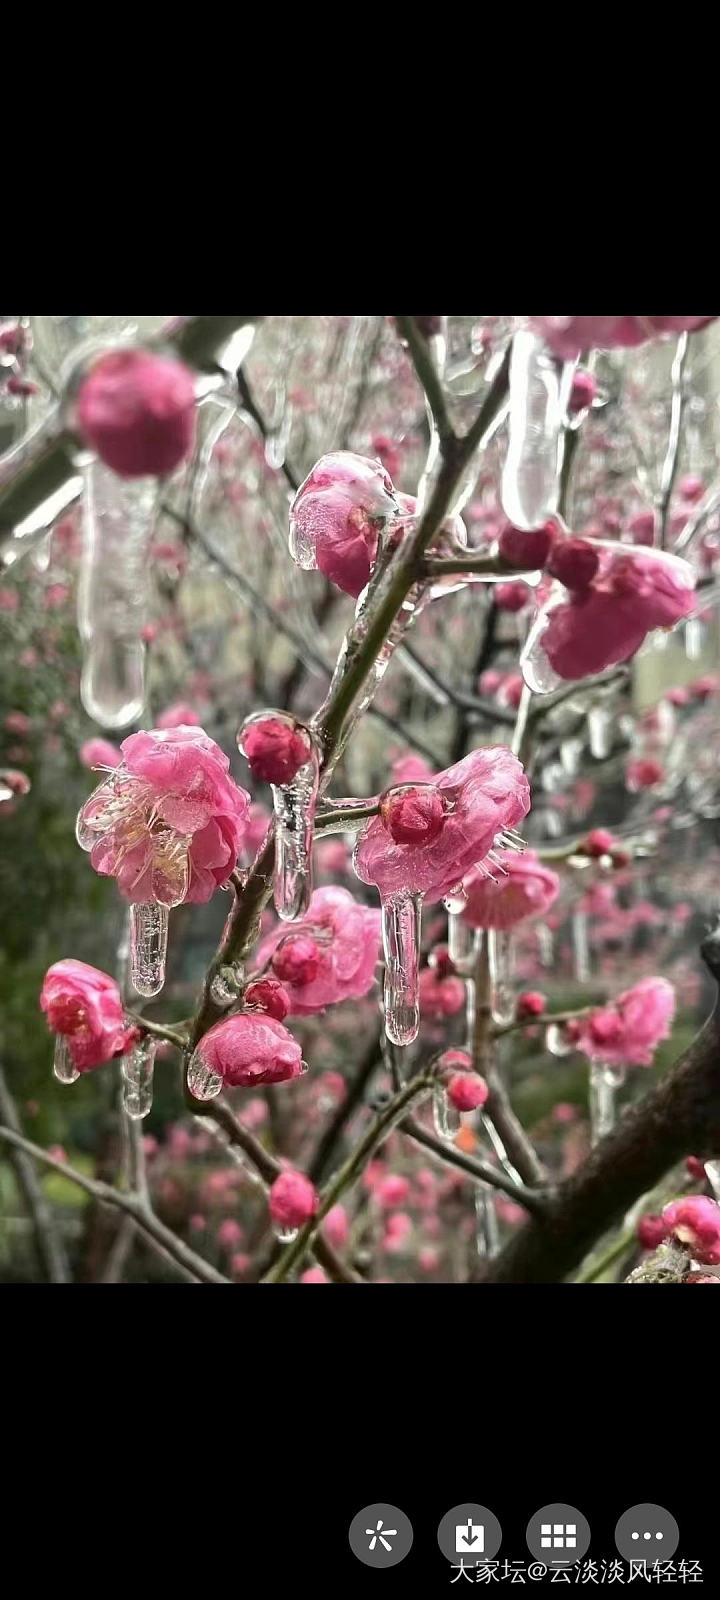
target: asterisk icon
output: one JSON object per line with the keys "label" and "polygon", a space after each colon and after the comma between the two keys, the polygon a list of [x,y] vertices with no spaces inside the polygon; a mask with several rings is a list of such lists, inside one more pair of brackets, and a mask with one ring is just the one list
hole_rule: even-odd
{"label": "asterisk icon", "polygon": [[397,1530],[392,1529],[383,1531],[383,1524],[382,1519],[379,1519],[376,1530],[366,1529],[366,1534],[370,1539],[369,1549],[371,1553],[374,1551],[378,1542],[378,1540],[387,1552],[391,1553],[392,1547],[387,1541],[389,1537],[393,1537],[397,1534]]}

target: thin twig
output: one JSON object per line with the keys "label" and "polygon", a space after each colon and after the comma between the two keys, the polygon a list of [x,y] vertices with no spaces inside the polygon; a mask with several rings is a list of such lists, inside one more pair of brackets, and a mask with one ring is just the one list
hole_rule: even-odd
{"label": "thin twig", "polygon": [[[26,1153],[19,1148],[11,1149],[10,1155],[19,1188],[25,1200],[31,1218],[38,1253],[51,1283],[66,1283],[71,1281],[71,1275],[62,1242],[57,1232],[53,1212],[46,1199],[34,1168]],[[22,1136],[22,1126],[13,1097],[7,1084],[3,1070],[0,1065],[0,1115],[8,1128],[18,1136]]]}

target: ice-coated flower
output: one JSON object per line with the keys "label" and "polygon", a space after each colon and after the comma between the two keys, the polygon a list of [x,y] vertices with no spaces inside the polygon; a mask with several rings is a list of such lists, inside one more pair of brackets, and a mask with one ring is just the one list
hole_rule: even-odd
{"label": "ice-coated flower", "polygon": [[507,851],[496,851],[491,877],[481,865],[474,868],[463,879],[463,892],[466,898],[466,904],[461,914],[462,920],[472,927],[487,929],[507,929],[528,917],[544,915],[557,898],[560,885],[557,875],[542,864],[534,851],[526,850],[523,854]]}
{"label": "ice-coated flower", "polygon": [[680,1242],[688,1246],[694,1259],[705,1265],[720,1265],[720,1208],[714,1200],[704,1196],[688,1196],[665,1207],[662,1215],[668,1231]]}
{"label": "ice-coated flower", "polygon": [[120,749],[111,742],[102,738],[94,738],[87,741],[82,745],[79,753],[82,764],[90,770],[100,768],[115,768],[122,762],[122,755]]}
{"label": "ice-coated flower", "polygon": [[307,733],[288,719],[269,716],[254,718],[241,732],[239,741],[252,773],[257,780],[275,785],[288,784],[307,763],[312,751],[311,741]]}
{"label": "ice-coated flower", "polygon": [[437,1020],[458,1014],[465,1007],[465,986],[462,980],[456,976],[442,973],[436,968],[428,966],[422,969],[419,978],[419,990],[421,1015]]}
{"label": "ice-coated flower", "polygon": [[488,1085],[482,1077],[476,1074],[456,1074],[451,1079],[447,1088],[447,1096],[454,1109],[462,1113],[472,1112],[486,1103],[489,1095]]}
{"label": "ice-coated flower", "polygon": [[528,318],[535,329],[545,340],[555,355],[564,360],[573,360],[585,350],[596,347],[602,348],[631,347],[663,334],[697,330],[714,320],[714,316],[533,316]]}
{"label": "ice-coated flower", "polygon": [[564,680],[575,680],[598,673],[608,667],[627,660],[635,654],[651,629],[670,628],[695,610],[692,572],[686,563],[660,553],[638,552],[619,545],[617,551],[598,546],[599,566],[593,581],[550,609],[541,638],[542,649],[555,673]]}
{"label": "ice-coated flower", "polygon": [[650,1065],[655,1047],[668,1036],[675,1011],[675,995],[673,987],[666,979],[650,976],[622,994],[609,1005],[592,1012],[589,1017],[575,1023],[575,1037],[578,1047],[592,1059],[600,1060],[609,1065]]}
{"label": "ice-coated flower", "polygon": [[179,361],[138,349],[113,351],[100,357],[80,386],[77,402],[77,421],[84,438],[105,464],[122,477],[164,476],[172,472],[193,453],[195,434],[195,382],[192,372]]}
{"label": "ice-coated flower", "polygon": [[86,1072],[128,1051],[139,1037],[138,1030],[127,1025],[117,983],[106,974],[81,961],[66,959],[53,965],[45,976],[40,997],[40,1004],[52,1032],[66,1036],[72,1061],[78,1072]]}
{"label": "ice-coated flower", "polygon": [[303,1174],[295,1170],[286,1170],[276,1179],[270,1190],[269,1207],[273,1221],[279,1226],[285,1229],[300,1229],[315,1213],[318,1206],[318,1195],[312,1182]]}
{"label": "ice-coated flower", "polygon": [[404,892],[423,895],[430,902],[439,900],[449,893],[475,864],[485,858],[504,829],[514,828],[530,809],[529,785],[521,764],[504,746],[476,750],[452,767],[438,774],[429,788],[439,796],[445,813],[439,831],[428,843],[395,843],[381,817],[372,819],[355,851],[355,869],[362,881],[377,886],[383,899]]}
{"label": "ice-coated flower", "polygon": [[[290,996],[291,1014],[306,1015],[324,1010],[326,1006],[348,999],[362,998],[371,989],[379,956],[381,926],[377,910],[360,905],[346,889],[328,886],[316,890],[311,899],[307,914],[293,925],[293,933],[288,937],[287,925],[279,926],[263,942],[258,953],[258,962],[261,966],[273,957],[273,967]],[[282,955],[289,954],[297,943],[313,945],[317,963],[314,975],[301,982],[294,981],[285,970],[278,972],[274,953],[282,940]]]}
{"label": "ice-coated flower", "polygon": [[272,959],[273,970],[281,981],[298,989],[305,988],[316,978],[320,963],[320,947],[313,937],[296,932],[288,935],[278,947]]}
{"label": "ice-coated flower", "polygon": [[431,785],[419,786],[408,785],[393,789],[381,800],[380,816],[391,838],[398,844],[423,845],[432,842],[441,831],[445,814],[441,796],[438,790]]}
{"label": "ice-coated flower", "polygon": [[506,564],[514,569],[529,571],[544,568],[553,546],[556,537],[554,525],[550,523],[532,530],[523,530],[509,523],[501,531],[498,542],[499,553]]}
{"label": "ice-coated flower", "polygon": [[276,979],[265,977],[249,983],[244,993],[244,1004],[262,1011],[281,1023],[290,1012],[290,997],[284,985]]}
{"label": "ice-coated flower", "polygon": [[134,734],[121,744],[123,760],[85,804],[80,813],[77,835],[98,873],[116,877],[121,894],[132,903],[158,902],[170,906],[183,902],[204,903],[234,870],[247,818],[250,797],[230,778],[228,758],[200,727],[178,727]]}
{"label": "ice-coated flower", "polygon": [[381,462],[346,451],[337,451],[321,457],[298,491],[290,512],[291,548],[301,567],[318,567],[329,580],[345,592],[357,597],[368,583],[376,556],[380,532],[387,522],[398,516],[398,504],[392,482]]}
{"label": "ice-coated flower", "polygon": [[233,1015],[216,1024],[201,1040],[196,1052],[199,1062],[211,1073],[220,1077],[228,1087],[254,1088],[291,1081],[302,1075],[304,1071],[300,1044],[280,1022],[268,1017],[247,1012]]}
{"label": "ice-coated flower", "polygon": [[600,562],[599,553],[589,541],[572,538],[558,543],[552,552],[548,564],[549,573],[570,590],[585,590],[596,576]]}

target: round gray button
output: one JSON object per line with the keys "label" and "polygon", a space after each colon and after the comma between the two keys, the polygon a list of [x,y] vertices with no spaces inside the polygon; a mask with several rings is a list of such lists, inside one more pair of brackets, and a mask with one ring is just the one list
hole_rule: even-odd
{"label": "round gray button", "polygon": [[376,1503],[366,1507],[355,1516],[349,1528],[349,1542],[354,1555],[367,1566],[378,1569],[391,1568],[403,1561],[410,1552],[413,1542],[413,1529],[407,1516],[397,1507],[387,1503]]}
{"label": "round gray button", "polygon": [[443,1555],[455,1565],[471,1566],[493,1558],[498,1554],[502,1540],[502,1530],[498,1519],[487,1507],[472,1503],[464,1503],[455,1507],[444,1516],[438,1528],[438,1544]]}
{"label": "round gray button", "polygon": [[527,1527],[526,1534],[527,1545],[533,1557],[550,1568],[567,1567],[582,1559],[590,1546],[591,1538],[590,1526],[583,1514],[575,1507],[562,1503],[551,1503],[533,1515]]}
{"label": "round gray button", "polygon": [[667,1560],[672,1558],[679,1544],[680,1532],[676,1520],[665,1508],[653,1503],[640,1503],[623,1514],[616,1525],[615,1540],[618,1552],[627,1561],[644,1561],[650,1564],[662,1559]]}

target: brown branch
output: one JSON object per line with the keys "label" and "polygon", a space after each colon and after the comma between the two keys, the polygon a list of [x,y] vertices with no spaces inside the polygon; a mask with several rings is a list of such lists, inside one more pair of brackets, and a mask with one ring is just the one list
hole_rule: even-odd
{"label": "brown branch", "polygon": [[[482,1282],[560,1283],[582,1260],[598,1239],[675,1165],[691,1152],[701,1157],[715,1155],[720,1147],[720,1005],[717,999],[713,1013],[694,1041],[656,1088],[628,1111],[612,1134],[598,1144],[582,1167],[561,1185],[549,1201],[544,1218],[524,1227],[478,1276]],[[700,952],[716,983],[720,983],[720,930],[705,941]]]}

